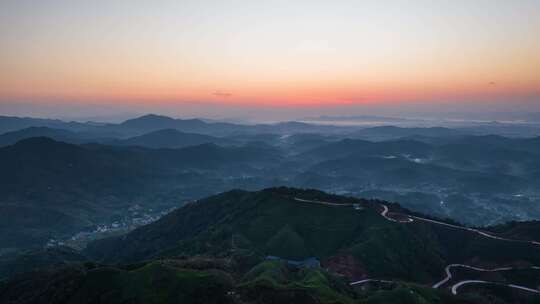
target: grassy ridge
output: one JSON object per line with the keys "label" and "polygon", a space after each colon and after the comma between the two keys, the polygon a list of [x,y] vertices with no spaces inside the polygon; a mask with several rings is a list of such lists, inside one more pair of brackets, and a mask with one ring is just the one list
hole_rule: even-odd
{"label": "grassy ridge", "polygon": [[302,295],[316,298],[322,303],[353,303],[354,294],[344,279],[335,277],[320,269],[292,269],[287,267],[286,263],[279,261],[266,261],[256,266],[245,275],[242,283],[238,286],[239,290],[250,297],[255,297],[262,301],[268,301],[273,298],[280,298],[288,296],[292,298]]}
{"label": "grassy ridge", "polygon": [[[364,275],[379,278],[391,278],[424,283],[429,283],[441,278],[445,264],[454,263],[464,263],[481,259],[484,264],[508,264],[525,262],[540,265],[540,250],[527,244],[492,240],[470,232],[419,221],[409,224],[390,222],[381,216],[380,202],[360,200],[330,195],[317,191],[286,188],[274,188],[257,192],[231,191],[183,207],[155,223],[138,229],[121,239],[104,240],[91,245],[87,250],[90,255],[112,262],[141,260],[159,257],[202,254],[216,256],[230,256],[242,251],[262,257],[269,255],[298,260],[314,256],[324,262],[331,258],[345,255],[352,256],[356,263],[363,266]],[[348,204],[355,202],[363,206],[363,210],[355,210],[352,205],[342,206],[332,206],[296,201],[295,197]]]}

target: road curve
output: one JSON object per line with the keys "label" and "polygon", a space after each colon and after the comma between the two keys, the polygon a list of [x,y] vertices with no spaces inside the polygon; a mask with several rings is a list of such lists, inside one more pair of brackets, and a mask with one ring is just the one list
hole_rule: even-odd
{"label": "road curve", "polygon": [[352,206],[352,204],[343,204],[327,202],[323,201],[319,201],[303,199],[295,197],[294,200],[295,200],[300,202],[317,204],[329,206]]}
{"label": "road curve", "polygon": [[[540,245],[540,242],[536,241],[531,241],[511,239],[499,237],[482,231],[477,229],[455,225],[439,221],[416,216],[404,214],[396,213],[406,218],[402,220],[395,219],[388,216],[389,208],[385,205],[381,203],[382,210],[380,214],[382,216],[389,221],[400,223],[411,223],[415,220],[427,222],[448,227],[461,230],[469,231],[480,235],[489,238],[503,241],[516,242],[526,243],[536,245]],[[351,206],[351,204],[346,204],[334,203],[323,201],[318,201],[299,198],[295,196],[294,200],[301,202],[308,203],[330,206]]]}
{"label": "road curve", "polygon": [[511,288],[522,290],[538,294],[540,294],[540,291],[538,290],[522,286],[513,284],[505,284],[501,283],[493,282],[478,280],[467,280],[459,282],[452,286],[451,290],[452,294],[457,295],[457,291],[461,286],[469,284],[489,284],[494,285],[505,286]]}
{"label": "road curve", "polygon": [[381,204],[383,211],[381,212],[381,216],[382,216],[386,219],[393,222],[404,223],[410,223],[414,221],[411,217],[408,216],[407,215],[405,220],[400,220],[394,219],[388,216],[387,214],[389,210],[387,206],[383,204]]}
{"label": "road curve", "polygon": [[484,237],[503,241],[514,242],[526,243],[536,245],[540,245],[540,242],[536,241],[531,241],[511,239],[499,237],[482,231],[477,229],[455,225],[443,222],[411,215],[399,214],[409,219],[401,221],[393,219],[387,216],[388,208],[385,204],[381,204],[383,211],[381,212],[381,216],[390,221],[402,223],[409,223],[415,220],[427,222],[448,227],[456,229],[468,231],[479,234]]}
{"label": "road curve", "polygon": [[[432,288],[438,288],[446,283],[451,280],[452,276],[451,269],[457,267],[465,268],[483,272],[490,272],[507,271],[517,269],[528,269],[526,268],[502,267],[499,268],[487,269],[477,267],[463,264],[450,264],[445,267],[445,269],[446,277],[442,280],[433,285]],[[534,266],[528,268],[532,269],[540,269],[540,267]]]}

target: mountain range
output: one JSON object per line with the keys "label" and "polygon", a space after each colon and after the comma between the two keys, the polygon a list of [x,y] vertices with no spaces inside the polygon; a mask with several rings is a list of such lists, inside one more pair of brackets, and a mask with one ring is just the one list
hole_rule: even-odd
{"label": "mountain range", "polygon": [[209,192],[206,188],[223,189],[226,185],[214,186],[217,173],[239,175],[252,171],[251,166],[262,166],[273,163],[279,156],[279,152],[263,147],[252,146],[238,147],[222,147],[211,144],[206,144],[178,149],[160,149],[128,148],[98,145],[73,145],[42,137],[23,140],[14,145],[0,148],[0,182],[2,186],[0,190],[0,233],[3,247],[40,246],[48,239],[89,229],[101,222],[107,222],[119,217],[131,206],[140,205],[158,210],[176,206],[179,202],[203,195]]}
{"label": "mountain range", "polygon": [[285,135],[289,134],[302,133],[338,135],[344,135],[348,138],[364,139],[372,141],[389,140],[409,137],[430,138],[450,138],[468,135],[490,135],[494,134],[511,137],[530,137],[540,135],[540,127],[535,124],[523,124],[492,122],[474,123],[451,128],[447,127],[399,127],[390,125],[384,126],[361,126],[356,125],[338,126],[327,124],[320,124],[316,121],[308,123],[293,121],[251,125],[225,122],[207,121],[200,119],[178,119],[156,114],[149,114],[118,123],[82,122],[35,118],[0,116],[0,134],[32,127],[45,127],[53,129],[60,129],[72,131],[87,138],[124,138],[137,136],[156,131],[167,129],[173,129],[187,133],[196,133],[218,137],[222,137],[238,135],[252,135],[266,133],[271,133]]}
{"label": "mountain range", "polygon": [[536,291],[540,285],[538,251],[540,208],[540,137],[480,135],[495,127],[509,133],[518,129],[496,125],[474,128],[337,127],[296,122],[250,125],[177,119],[153,114],[114,124],[68,122],[28,118],[0,118],[0,149],[0,302],[15,303],[291,303],[502,303],[537,303]]}
{"label": "mountain range", "polygon": [[[73,131],[35,127],[0,135],[0,161],[2,167],[0,196],[2,248],[41,246],[50,239],[66,238],[71,234],[91,231],[101,224],[109,224],[125,217],[133,206],[147,208],[147,215],[156,214],[187,201],[234,188],[253,190],[280,185],[311,187],[358,196],[396,201],[415,210],[422,210],[441,217],[449,217],[467,224],[482,225],[539,218],[540,210],[534,199],[540,180],[540,151],[538,138],[509,138],[497,136],[474,136],[450,137],[437,143],[408,139],[375,142],[316,134],[297,134],[289,136],[268,133],[227,137],[216,137],[165,129],[130,138],[96,140],[80,137]],[[32,137],[41,134],[54,138]]]}

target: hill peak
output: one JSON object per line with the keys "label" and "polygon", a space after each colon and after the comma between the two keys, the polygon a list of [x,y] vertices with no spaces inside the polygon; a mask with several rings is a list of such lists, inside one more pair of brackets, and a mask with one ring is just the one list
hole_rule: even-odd
{"label": "hill peak", "polygon": [[19,141],[11,146],[4,147],[7,149],[10,148],[15,149],[18,151],[30,151],[33,153],[41,153],[47,151],[71,151],[78,150],[80,147],[60,141],[57,141],[48,137],[42,136],[37,137],[33,137],[24,139]]}
{"label": "hill peak", "polygon": [[39,137],[34,137],[28,138],[21,140],[14,145],[17,146],[22,146],[42,144],[52,145],[57,144],[65,144],[63,143],[55,140],[48,137],[42,136],[37,136]]}
{"label": "hill peak", "polygon": [[122,124],[130,124],[144,122],[170,122],[176,120],[170,117],[154,114],[148,114],[142,116],[124,121]]}

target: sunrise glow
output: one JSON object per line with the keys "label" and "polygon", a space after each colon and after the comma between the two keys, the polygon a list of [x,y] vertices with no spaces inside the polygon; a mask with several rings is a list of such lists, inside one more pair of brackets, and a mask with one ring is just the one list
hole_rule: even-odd
{"label": "sunrise glow", "polygon": [[58,1],[3,1],[0,5],[0,100],[11,102],[21,100],[41,103],[53,101],[74,104],[86,102],[124,104],[172,104],[192,101],[235,105],[298,106],[356,104],[435,103],[442,101],[473,102],[496,100],[537,102],[540,88],[540,1],[341,1],[340,5],[326,1],[162,1],[158,6],[152,1]]}

